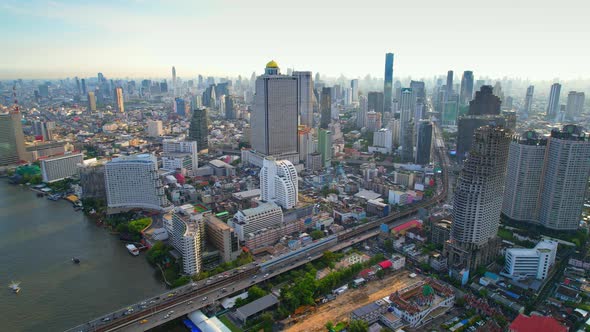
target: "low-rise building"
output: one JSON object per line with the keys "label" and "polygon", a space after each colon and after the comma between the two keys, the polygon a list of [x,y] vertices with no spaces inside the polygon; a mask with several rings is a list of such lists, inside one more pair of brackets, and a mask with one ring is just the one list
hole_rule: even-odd
{"label": "low-rise building", "polygon": [[543,240],[536,245],[535,248],[530,249],[520,248],[510,248],[506,250],[506,261],[505,266],[501,274],[512,279],[519,280],[529,278],[533,278],[543,280],[547,277],[549,270],[554,263],[557,250],[557,242],[548,240]]}
{"label": "low-rise building", "polygon": [[379,320],[380,316],[388,310],[387,305],[380,305],[374,302],[373,302],[354,310],[350,315],[350,320],[365,320],[369,325]]}
{"label": "low-rise building", "polygon": [[283,223],[283,216],[282,209],[274,203],[269,202],[267,203],[262,203],[258,206],[254,208],[239,210],[234,216],[234,218],[229,221],[228,224],[235,229],[238,234],[240,241],[244,241],[247,234],[256,232],[265,228],[270,228]]}
{"label": "low-rise building", "polygon": [[270,294],[265,296],[243,306],[237,309],[235,313],[235,317],[243,323],[250,319],[271,308],[279,303],[278,299],[274,294]]}
{"label": "low-rise building", "polygon": [[555,318],[535,315],[527,316],[523,314],[519,314],[516,318],[510,325],[508,328],[508,332],[567,332],[568,328],[559,323]]}
{"label": "low-rise building", "polygon": [[81,153],[74,153],[72,154],[67,154],[48,158],[41,161],[41,168],[43,181],[48,183],[57,181],[72,177],[73,176],[78,174],[78,164],[83,163],[84,155]]}

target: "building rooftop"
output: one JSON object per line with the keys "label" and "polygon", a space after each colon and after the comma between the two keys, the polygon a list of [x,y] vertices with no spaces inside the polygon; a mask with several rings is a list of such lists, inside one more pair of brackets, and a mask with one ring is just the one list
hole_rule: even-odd
{"label": "building rooftop", "polygon": [[533,315],[529,317],[521,314],[509,325],[509,330],[513,332],[567,332],[567,328],[559,323],[559,322],[552,317],[539,316]]}
{"label": "building rooftop", "polygon": [[279,303],[277,296],[270,294],[263,297],[241,307],[236,310],[245,317],[249,317],[260,312],[265,310]]}
{"label": "building rooftop", "polygon": [[352,312],[352,315],[359,317],[363,316],[378,310],[380,309],[380,306],[377,304],[373,302],[357,309]]}
{"label": "building rooftop", "polygon": [[231,195],[235,198],[239,200],[241,200],[253,198],[261,195],[261,190],[259,189],[253,189],[251,190],[234,193]]}
{"label": "building rooftop", "polygon": [[265,202],[267,203],[262,203],[258,206],[253,208],[241,210],[242,213],[246,216],[250,216],[257,215],[264,212],[271,210],[280,209],[280,208],[277,204],[270,202]]}

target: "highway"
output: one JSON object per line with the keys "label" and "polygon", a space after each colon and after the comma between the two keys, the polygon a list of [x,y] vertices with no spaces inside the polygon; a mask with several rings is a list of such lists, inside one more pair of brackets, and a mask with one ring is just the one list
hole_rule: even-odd
{"label": "highway", "polygon": [[319,240],[295,252],[291,252],[264,263],[252,263],[191,284],[180,287],[101,317],[82,325],[73,328],[67,331],[144,331],[209,305],[231,294],[239,292],[253,285],[295,268],[320,257],[326,251],[338,251],[380,234],[379,226],[384,223],[393,227],[406,221],[420,209],[425,208],[444,202],[447,196],[449,160],[438,127],[434,126],[433,137],[435,157],[440,163],[442,169],[438,182],[444,184],[437,186],[437,193],[430,199],[414,204],[408,209],[343,231],[325,240]]}

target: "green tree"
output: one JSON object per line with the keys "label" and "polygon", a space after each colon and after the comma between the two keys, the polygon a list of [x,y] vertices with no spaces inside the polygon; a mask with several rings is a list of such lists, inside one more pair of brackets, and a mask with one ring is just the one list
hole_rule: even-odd
{"label": "green tree", "polygon": [[268,293],[256,285],[254,285],[248,289],[248,299],[250,302],[260,298],[266,295]]}
{"label": "green tree", "polygon": [[332,321],[327,321],[329,322],[326,322],[325,326],[328,332],[332,332],[334,327],[334,323],[333,325]]}
{"label": "green tree", "polygon": [[348,329],[349,332],[367,332],[368,330],[368,324],[366,321],[362,320],[353,320],[351,321],[350,321]]}
{"label": "green tree", "polygon": [[324,237],[324,232],[323,232],[320,230],[315,230],[311,232],[310,235],[314,241],[321,238]]}
{"label": "green tree", "polygon": [[385,271],[383,269],[379,269],[376,273],[376,275],[379,279],[383,279],[384,275],[385,275]]}
{"label": "green tree", "polygon": [[387,253],[392,253],[393,251],[393,241],[390,239],[386,239],[383,244],[384,248]]}

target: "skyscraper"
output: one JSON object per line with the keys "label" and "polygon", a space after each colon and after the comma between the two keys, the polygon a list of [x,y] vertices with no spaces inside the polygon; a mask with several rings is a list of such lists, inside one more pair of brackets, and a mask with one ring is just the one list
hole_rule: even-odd
{"label": "skyscraper", "polygon": [[358,100],[358,92],[359,94],[358,87],[358,79],[355,79],[351,80],[352,98],[352,102],[357,102]]}
{"label": "skyscraper", "polygon": [[527,88],[524,104],[524,108],[523,111],[527,116],[530,114],[532,107],[533,98],[534,92],[534,86],[532,85]]}
{"label": "skyscraper", "polygon": [[265,74],[256,78],[256,90],[254,98],[254,110],[251,116],[252,144],[253,149],[264,156],[274,156],[281,159],[299,160],[298,149],[298,116],[299,112],[298,97],[298,81],[297,77],[280,74],[280,69],[275,61],[271,61],[266,64]]}
{"label": "skyscraper", "polygon": [[197,142],[197,146],[199,151],[208,150],[208,112],[206,108],[198,108],[193,110],[189,127],[189,140]]}
{"label": "skyscraper", "polygon": [[124,102],[123,91],[122,87],[117,87],[116,89],[115,87],[114,93],[116,104],[116,110],[119,112],[123,113],[124,111]]}
{"label": "skyscraper", "polygon": [[430,159],[432,143],[432,123],[426,119],[419,121],[418,129],[416,155],[416,164],[425,165],[430,163]]}
{"label": "skyscraper", "polygon": [[380,112],[391,112],[392,99],[393,77],[393,73],[394,53],[386,53],[385,58],[385,68],[384,83],[383,100],[381,106],[384,108],[380,109],[376,109],[373,111]]}
{"label": "skyscraper", "polygon": [[320,98],[320,128],[328,129],[329,125],[331,121],[331,96],[332,92],[330,87],[323,87]]}
{"label": "skyscraper", "polygon": [[82,95],[86,95],[87,94],[86,81],[85,79],[81,79],[81,83]]}
{"label": "skyscraper", "polygon": [[368,110],[370,111],[374,111],[379,113],[383,113],[384,101],[384,94],[380,92],[376,92],[374,91],[368,93]]}
{"label": "skyscraper", "polygon": [[295,71],[292,75],[297,78],[297,94],[299,109],[299,114],[300,124],[310,127],[313,125],[313,92],[312,73],[309,71]]}
{"label": "skyscraper", "polygon": [[562,130],[553,129],[548,139],[545,163],[542,175],[541,194],[539,198],[539,222],[545,227],[558,230],[576,230],[579,226],[579,222],[584,200],[588,179],[590,175],[590,141],[588,136],[581,127],[574,125],[565,125]]}
{"label": "skyscraper", "polygon": [[0,114],[0,166],[10,165],[19,163],[20,160],[25,160],[25,151],[24,136],[22,128],[21,117],[20,113],[16,112]]}
{"label": "skyscraper", "polygon": [[76,94],[79,95],[81,94],[81,90],[80,81],[78,77],[76,75],[75,79],[76,85]]}
{"label": "skyscraper", "polygon": [[172,68],[172,87],[174,95],[176,95],[177,91],[176,71],[176,70],[174,66]]}
{"label": "skyscraper", "polygon": [[225,98],[225,115],[226,119],[236,119],[236,112],[234,108],[234,100],[232,96],[228,95],[226,95]]}
{"label": "skyscraper", "polygon": [[415,99],[413,91],[411,88],[402,88],[400,104],[400,141],[402,149],[401,156],[403,162],[410,162],[414,161],[413,151],[414,135],[414,123]]}
{"label": "skyscraper", "polygon": [[293,164],[287,160],[276,160],[272,157],[266,157],[263,162],[263,166],[260,172],[260,178],[261,200],[267,202],[273,202],[285,209],[292,209],[297,205],[298,199],[298,177],[297,172]]}
{"label": "skyscraper", "polygon": [[460,101],[461,105],[467,105],[471,100],[473,96],[473,91],[474,79],[473,72],[471,71],[464,71],[461,82]]}
{"label": "skyscraper", "polygon": [[585,100],[585,96],[584,92],[569,91],[568,96],[566,109],[566,113],[565,115],[567,120],[572,120],[576,117],[581,115],[583,110]]}
{"label": "skyscraper", "polygon": [[185,100],[181,98],[176,97],[174,100],[174,111],[177,115],[181,116],[185,116],[186,114],[186,107]]}
{"label": "skyscraper", "polygon": [[560,96],[561,84],[557,83],[555,83],[551,86],[550,93],[550,94],[548,102],[548,106],[546,115],[548,120],[554,121],[557,117],[560,109],[560,105],[559,102]]}
{"label": "skyscraper", "polygon": [[449,70],[447,74],[446,85],[446,99],[449,99],[453,94],[453,74],[454,74],[452,70]]}
{"label": "skyscraper", "polygon": [[504,187],[505,175],[510,139],[510,131],[494,126],[479,127],[475,132],[472,149],[460,173],[454,194],[453,213],[453,223],[451,229],[451,239],[445,249],[449,259],[450,267],[457,269],[461,268],[473,269],[482,264],[486,264],[493,260],[497,254],[499,242],[496,237],[499,225]]}
{"label": "skyscraper", "polygon": [[[329,167],[331,163],[332,153],[332,146],[331,133],[328,129],[320,128],[318,132],[318,152],[320,153],[322,162],[322,167]],[[381,113],[376,113],[379,114]]]}
{"label": "skyscraper", "polygon": [[96,97],[94,93],[95,92],[89,91],[87,95],[88,103],[88,112],[92,112],[96,111]]}

